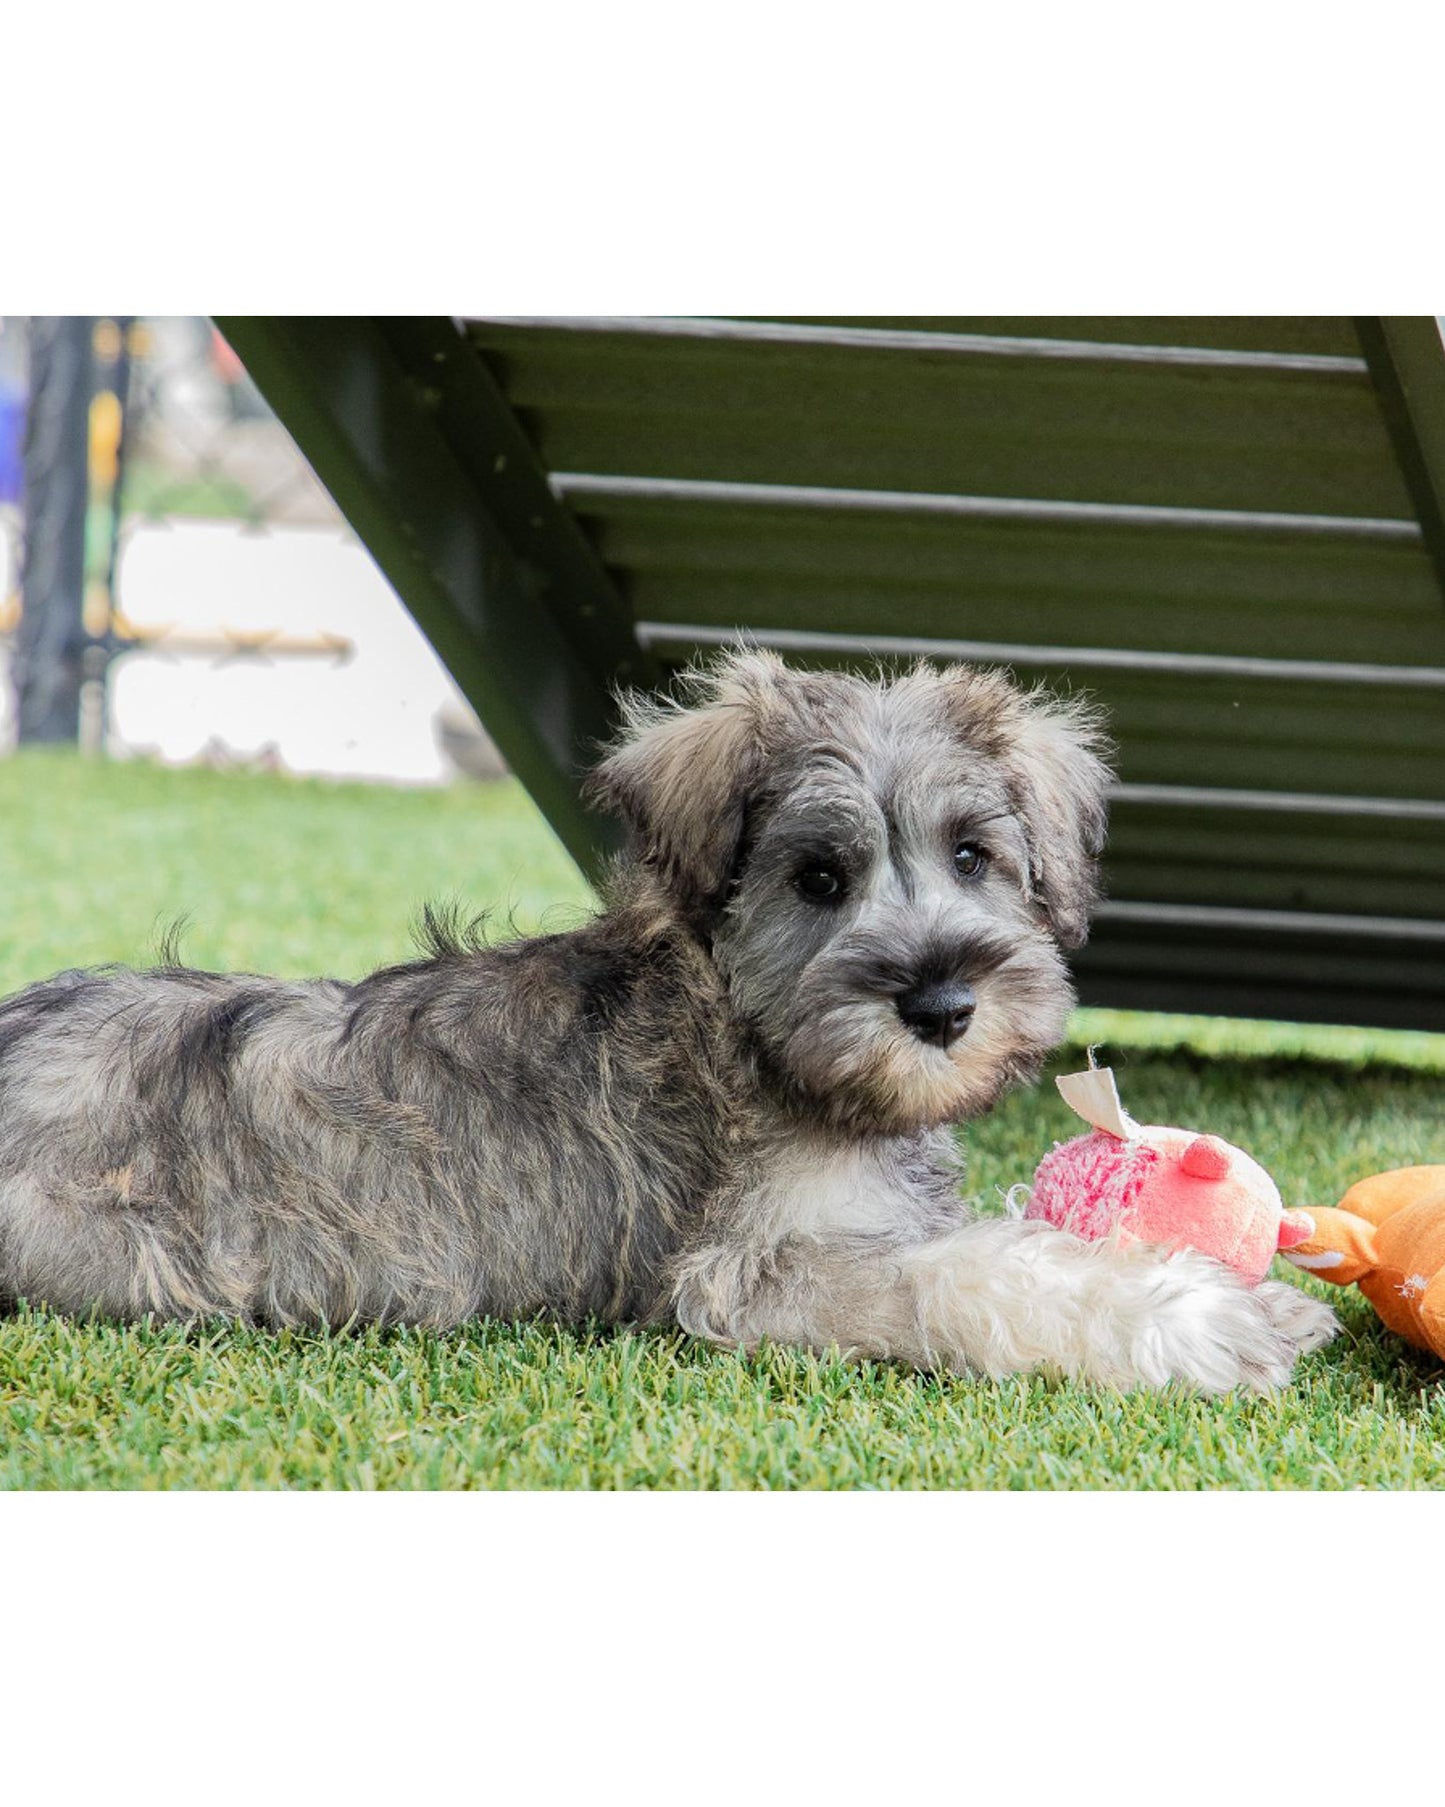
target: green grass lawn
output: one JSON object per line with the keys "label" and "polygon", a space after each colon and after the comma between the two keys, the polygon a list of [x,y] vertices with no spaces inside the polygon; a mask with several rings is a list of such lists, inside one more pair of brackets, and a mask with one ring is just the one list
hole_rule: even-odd
{"label": "green grass lawn", "polygon": [[[832,1362],[777,1349],[746,1359],[672,1336],[482,1323],[458,1333],[269,1334],[217,1325],[160,1328],[71,1323],[29,1310],[0,1323],[0,1487],[52,1487],[1404,1487],[1445,1486],[1445,1386],[1440,1368],[1382,1331],[1361,1299],[1339,1293],[1346,1335],[1306,1361],[1286,1395],[1207,1403],[1171,1394],[1125,1398],[1034,1380],[984,1384]],[[4,885],[0,910],[0,992],[67,965],[148,959],[166,925],[184,915],[183,955],[195,964],[347,977],[407,954],[409,926],[423,900],[457,898],[525,928],[565,926],[588,907],[585,887],[520,790],[511,784],[420,792],[84,761],[68,754],[31,753],[0,763]],[[1380,1168],[1445,1157],[1445,1038],[1079,1013],[1076,1043],[1103,1039],[1136,1117],[1209,1129],[1245,1146],[1273,1170],[1289,1203],[1332,1202],[1353,1179]],[[1047,1081],[969,1131],[969,1189],[988,1209],[1076,1124]]]}

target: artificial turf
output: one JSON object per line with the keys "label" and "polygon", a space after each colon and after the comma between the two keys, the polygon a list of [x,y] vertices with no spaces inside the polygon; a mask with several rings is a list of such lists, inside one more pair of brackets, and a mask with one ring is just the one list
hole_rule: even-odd
{"label": "artificial turf", "polygon": [[[1278,1396],[1202,1401],[1177,1393],[1123,1397],[1036,1378],[997,1383],[925,1376],[771,1349],[743,1358],[673,1334],[482,1323],[445,1336],[406,1330],[281,1335],[211,1323],[186,1327],[69,1322],[29,1308],[0,1321],[0,1486],[8,1488],[695,1487],[1388,1488],[1445,1486],[1445,1373],[1386,1332],[1354,1292],[1333,1293],[1346,1333],[1301,1364],[1295,1385]],[[67,753],[28,753],[0,763],[5,880],[0,920],[0,993],[67,965],[148,959],[167,924],[184,916],[183,956],[194,964],[347,977],[406,954],[409,922],[428,898],[496,910],[500,930],[566,926],[589,907],[581,880],[515,784],[416,791],[298,781],[272,775],[93,763]],[[1246,1146],[1273,1171],[1289,1204],[1332,1202],[1350,1181],[1376,1169],[1445,1157],[1445,1038],[1079,1013],[1074,1042],[1103,1040],[1135,1117],[1205,1128]],[[968,1130],[969,1192],[989,1210],[1075,1122],[1046,1082]]]}

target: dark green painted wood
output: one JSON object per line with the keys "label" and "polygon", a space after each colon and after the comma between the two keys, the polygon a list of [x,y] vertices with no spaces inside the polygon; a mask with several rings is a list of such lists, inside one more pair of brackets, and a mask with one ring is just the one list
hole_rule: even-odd
{"label": "dark green painted wood", "polygon": [[[411,368],[381,322],[355,318],[221,317],[217,322],[341,509],[414,615],[575,858],[591,869],[605,848],[608,831],[583,809],[576,792],[580,774],[614,725],[613,709],[595,619],[626,619],[601,569],[574,556],[567,536],[586,549],[565,520],[549,535],[491,504],[520,492],[509,486],[503,494],[466,460],[475,442],[453,443],[442,430],[451,410],[486,392],[471,382],[457,404],[448,398],[449,367],[430,354],[448,346],[445,322],[403,340],[403,345],[427,345],[428,369]],[[575,594],[558,595],[559,569],[574,578],[590,566],[594,617],[580,617]],[[651,664],[634,644],[629,668],[645,675]],[[451,334],[460,370],[470,356],[461,338]]]}
{"label": "dark green painted wood", "polygon": [[[1383,688],[1206,675],[1176,671],[1105,671],[1060,663],[1016,667],[1021,678],[1092,696],[1107,712],[1118,747],[1117,772],[1125,782],[1329,793],[1437,801],[1445,800],[1445,689]],[[796,663],[866,669],[873,663],[865,655],[826,656],[812,650],[788,655]],[[658,649],[665,662],[679,667],[694,653],[693,643],[683,640]]]}
{"label": "dark green painted wood", "polygon": [[742,318],[824,326],[865,327],[1175,347],[1187,347],[1359,358],[1362,351],[1349,317],[1244,316],[1230,317],[1146,316],[1108,317],[1018,316],[960,317],[926,316],[746,316]]}
{"label": "dark green painted wood", "polygon": [[1142,504],[1413,518],[1368,375],[1199,369],[641,337],[482,322],[469,327],[550,470]]}
{"label": "dark green painted wood", "polygon": [[1322,540],[1298,533],[1236,534],[1071,524],[823,513],[815,509],[583,497],[572,504],[637,618],[715,625],[1124,647],[1445,665],[1445,622],[1429,557],[1419,543]]}
{"label": "dark green painted wood", "polygon": [[1106,893],[1115,899],[1365,915],[1376,913],[1385,899],[1393,915],[1445,922],[1445,820],[1422,821],[1118,803],[1112,808],[1106,862]]}
{"label": "dark green painted wood", "polygon": [[1074,962],[1081,1002],[1116,1008],[1242,1016],[1291,1021],[1353,1023],[1380,1027],[1439,1030],[1445,1023],[1445,947],[1387,947],[1368,935],[1326,936],[1216,929],[1209,932],[1100,921]]}
{"label": "dark green painted wood", "polygon": [[377,320],[378,329],[461,467],[486,512],[528,569],[537,599],[546,607],[582,663],[610,687],[655,682],[656,672],[636,642],[633,620],[622,597],[605,573],[573,513],[558,501],[537,456],[482,362],[448,319],[400,317]]}
{"label": "dark green painted wood", "polygon": [[1356,323],[1385,419],[1434,564],[1441,595],[1445,600],[1445,351],[1439,322],[1434,316],[1362,318]]}
{"label": "dark green painted wood", "polygon": [[[1445,797],[1445,691],[1417,689],[1387,690],[1143,674],[1088,673],[1073,687],[1090,690],[1108,710],[1120,747],[1118,770],[1125,781],[1360,794],[1391,798],[1440,800]],[[1382,896],[1380,909],[1392,913],[1392,905]]]}

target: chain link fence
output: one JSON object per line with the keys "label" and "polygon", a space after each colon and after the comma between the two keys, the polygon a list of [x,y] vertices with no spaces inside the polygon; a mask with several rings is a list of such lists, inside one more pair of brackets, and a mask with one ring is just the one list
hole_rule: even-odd
{"label": "chain link fence", "polygon": [[134,320],[127,328],[130,356],[124,533],[147,521],[181,516],[229,519],[257,532],[279,522],[340,525],[336,509],[219,334],[203,317],[166,317]]}

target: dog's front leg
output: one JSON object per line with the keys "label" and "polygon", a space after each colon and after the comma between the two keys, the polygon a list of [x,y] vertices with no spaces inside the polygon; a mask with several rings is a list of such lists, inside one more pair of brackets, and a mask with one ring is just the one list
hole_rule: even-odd
{"label": "dog's front leg", "polygon": [[1168,1257],[1146,1247],[1084,1241],[1040,1224],[986,1219],[923,1243],[894,1248],[862,1238],[827,1241],[796,1237],[771,1245],[723,1242],[696,1251],[680,1265],[674,1296],[675,1315],[685,1329],[716,1341],[749,1346],[762,1339],[995,1377],[1043,1368],[1120,1389],[1179,1382],[1216,1394],[1241,1385],[1261,1389],[1286,1384],[1298,1354],[1328,1341],[1338,1327],[1332,1311],[1294,1286],[1267,1282],[1251,1290],[1218,1262],[1189,1250]]}

